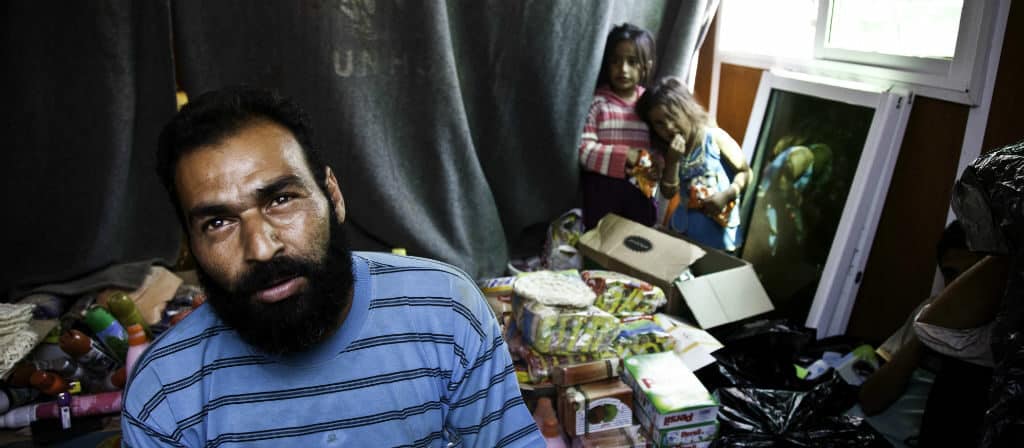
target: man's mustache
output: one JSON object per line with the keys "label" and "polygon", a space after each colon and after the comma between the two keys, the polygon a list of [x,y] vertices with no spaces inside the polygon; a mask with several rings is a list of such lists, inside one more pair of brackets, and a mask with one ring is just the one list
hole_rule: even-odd
{"label": "man's mustache", "polygon": [[308,278],[315,270],[314,263],[304,260],[283,256],[274,258],[268,261],[256,263],[238,279],[230,290],[239,296],[250,297],[254,295],[259,291],[270,287],[292,278],[303,276]]}

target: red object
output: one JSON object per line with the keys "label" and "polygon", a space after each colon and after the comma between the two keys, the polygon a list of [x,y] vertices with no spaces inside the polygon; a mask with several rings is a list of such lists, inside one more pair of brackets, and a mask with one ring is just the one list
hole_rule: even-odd
{"label": "red object", "polygon": [[57,395],[57,394],[68,390],[68,386],[65,380],[57,374],[41,370],[37,370],[31,375],[30,380],[31,384],[45,394],[50,395]]}

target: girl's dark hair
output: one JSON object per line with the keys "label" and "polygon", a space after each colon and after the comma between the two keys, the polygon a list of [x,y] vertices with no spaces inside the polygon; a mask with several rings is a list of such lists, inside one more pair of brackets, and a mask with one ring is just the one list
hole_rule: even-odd
{"label": "girl's dark hair", "polygon": [[159,137],[157,152],[157,172],[178,213],[179,218],[187,230],[187,224],[177,196],[175,185],[175,174],[178,161],[184,154],[203,146],[216,144],[235,135],[258,120],[267,120],[278,124],[289,130],[302,149],[307,163],[315,178],[320,179],[323,175],[325,167],[321,157],[312,144],[312,127],[306,113],[292,100],[281,96],[274,91],[247,86],[234,86],[205,93],[186,104],[164,127]]}
{"label": "girl's dark hair", "polygon": [[643,94],[635,106],[637,115],[650,125],[649,115],[652,109],[657,106],[662,106],[671,111],[676,111],[682,114],[682,117],[672,117],[676,119],[682,118],[683,136],[689,145],[698,144],[698,138],[710,121],[709,115],[690,93],[687,85],[677,78],[673,77],[668,77],[662,79]]}
{"label": "girl's dark hair", "polygon": [[638,84],[646,87],[655,68],[654,58],[656,49],[654,40],[651,34],[645,30],[629,23],[623,23],[610,31],[607,37],[597,83],[598,87],[610,83],[607,66],[614,53],[615,47],[619,42],[630,41],[635,45],[640,62],[640,77]]}

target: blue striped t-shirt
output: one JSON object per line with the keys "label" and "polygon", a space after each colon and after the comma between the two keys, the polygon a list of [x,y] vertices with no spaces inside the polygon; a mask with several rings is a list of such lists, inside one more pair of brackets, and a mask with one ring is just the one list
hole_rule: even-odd
{"label": "blue striped t-shirt", "polygon": [[357,252],[352,256],[356,282],[351,309],[340,329],[328,340],[307,352],[276,357],[259,353],[245,343],[205,305],[156,340],[138,362],[126,392],[122,417],[123,442],[129,446],[287,446],[428,447],[461,446],[496,447],[543,446],[544,442],[522,400],[509,355],[494,318],[474,283],[460,270],[436,261],[378,253]]}

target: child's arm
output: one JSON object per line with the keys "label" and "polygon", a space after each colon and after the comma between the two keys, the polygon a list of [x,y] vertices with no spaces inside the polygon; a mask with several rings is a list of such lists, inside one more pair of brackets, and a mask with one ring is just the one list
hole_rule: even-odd
{"label": "child's arm", "polygon": [[729,188],[723,191],[713,194],[704,201],[705,211],[711,213],[720,213],[730,202],[738,199],[750,179],[752,172],[737,142],[723,130],[718,130],[713,137],[719,148],[723,161],[735,174]]}
{"label": "child's arm", "polygon": [[598,101],[594,101],[588,114],[583,131],[580,146],[578,150],[580,163],[585,170],[611,177],[622,179],[626,178],[627,166],[630,159],[634,164],[639,157],[640,152],[639,148],[631,148],[625,145],[615,145],[605,144],[599,141],[597,132],[601,125],[611,119],[611,114],[604,104]]}

